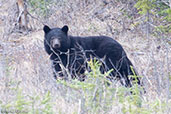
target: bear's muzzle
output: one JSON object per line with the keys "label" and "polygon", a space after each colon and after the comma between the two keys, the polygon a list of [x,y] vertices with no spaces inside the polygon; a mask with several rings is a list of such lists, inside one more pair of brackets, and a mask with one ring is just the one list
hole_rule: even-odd
{"label": "bear's muzzle", "polygon": [[54,49],[59,48],[60,48],[61,44],[59,40],[60,39],[54,38],[56,39],[51,40],[51,43],[50,41],[52,48],[56,48]]}

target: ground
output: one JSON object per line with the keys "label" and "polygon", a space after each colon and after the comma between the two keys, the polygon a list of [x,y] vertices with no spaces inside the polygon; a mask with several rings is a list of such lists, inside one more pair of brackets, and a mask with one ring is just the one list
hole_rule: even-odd
{"label": "ground", "polygon": [[[44,35],[43,30],[40,29],[44,27],[39,23],[38,29],[22,34],[14,31],[14,32],[9,33],[13,28],[13,24],[6,25],[7,22],[12,22],[4,19],[9,19],[12,17],[11,12],[14,5],[12,1],[6,2],[0,2],[1,7],[0,8],[0,52],[0,96],[0,104],[10,103],[10,101],[14,101],[16,97],[16,88],[22,89],[22,95],[27,99],[32,99],[28,96],[39,96],[41,100],[43,96],[49,91],[53,97],[51,100],[54,104],[52,108],[57,112],[66,113],[77,112],[80,103],[75,96],[80,94],[75,93],[68,88],[62,87],[64,86],[60,84],[56,84],[56,82],[53,78],[52,73],[49,66],[51,65],[49,58],[44,49],[43,43]],[[147,92],[143,97],[146,101],[152,102],[156,100],[163,101],[168,100],[166,101],[170,102],[170,97],[168,93],[168,83],[170,83],[168,79],[168,73],[171,67],[170,64],[171,53],[170,52],[170,45],[167,44],[165,40],[159,39],[153,36],[146,38],[144,33],[131,26],[127,26],[128,22],[124,22],[127,24],[125,26],[130,28],[132,30],[127,30],[123,29],[122,25],[111,18],[108,18],[104,21],[99,20],[105,18],[105,15],[111,13],[112,16],[116,16],[117,19],[123,21],[124,17],[122,18],[118,13],[120,12],[118,7],[122,5],[117,3],[117,7],[113,7],[109,3],[109,7],[105,9],[106,14],[99,14],[92,18],[94,9],[103,9],[99,7],[103,5],[100,1],[94,8],[94,4],[89,5],[89,7],[84,6],[84,9],[76,9],[69,15],[73,18],[67,18],[66,19],[67,15],[61,16],[61,12],[62,8],[57,11],[49,19],[46,23],[52,27],[61,26],[65,24],[69,24],[69,26],[72,26],[70,33],[74,35],[86,36],[97,35],[105,35],[113,37],[123,46],[128,56],[133,63],[136,67],[138,72],[139,72],[140,76],[145,76],[143,77],[145,88]],[[114,105],[110,113],[120,113],[122,106],[120,105]],[[35,107],[43,108],[39,105],[39,101],[35,105]],[[68,9],[63,13],[67,14]],[[79,5],[79,3],[72,7],[75,7]],[[69,7],[71,5],[65,4]],[[144,107],[148,109],[148,106]]]}

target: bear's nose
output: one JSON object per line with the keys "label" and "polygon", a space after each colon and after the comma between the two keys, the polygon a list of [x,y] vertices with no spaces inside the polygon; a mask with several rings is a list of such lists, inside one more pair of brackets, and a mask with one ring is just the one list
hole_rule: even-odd
{"label": "bear's nose", "polygon": [[51,46],[54,48],[60,48],[60,41],[57,39],[53,39],[51,42]]}
{"label": "bear's nose", "polygon": [[56,44],[52,47],[55,48],[59,48],[61,46],[58,44]]}

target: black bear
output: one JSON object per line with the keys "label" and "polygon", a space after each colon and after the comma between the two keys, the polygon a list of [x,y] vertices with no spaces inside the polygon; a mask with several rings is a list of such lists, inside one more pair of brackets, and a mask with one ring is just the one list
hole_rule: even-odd
{"label": "black bear", "polygon": [[[65,75],[72,74],[71,78],[72,77],[76,76],[74,77],[80,78],[80,80],[85,78],[84,73],[87,66],[87,65],[84,64],[88,61],[87,60],[93,57],[104,60],[104,64],[105,68],[103,69],[108,70],[113,69],[113,70],[110,75],[110,79],[115,78],[124,79],[124,83],[122,82],[126,87],[130,87],[132,86],[131,81],[128,76],[133,74],[133,73],[130,66],[133,66],[131,62],[128,58],[123,48],[118,42],[111,38],[106,36],[92,36],[86,37],[72,36],[68,35],[68,30],[70,29],[66,25],[61,28],[49,28],[46,24],[43,29],[45,34],[44,44],[46,52],[50,55],[50,58],[53,62],[54,74],[55,78],[62,77]],[[139,86],[140,85],[140,81],[137,77],[138,81]],[[66,68],[69,73],[65,72],[67,70],[62,70]]]}

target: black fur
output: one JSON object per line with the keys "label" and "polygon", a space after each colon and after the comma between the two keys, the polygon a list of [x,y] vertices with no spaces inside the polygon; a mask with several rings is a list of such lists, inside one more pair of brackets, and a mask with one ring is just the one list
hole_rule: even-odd
{"label": "black fur", "polygon": [[[74,75],[73,77],[77,75],[80,78],[84,77],[84,73],[86,68],[85,62],[86,64],[86,59],[88,59],[91,57],[95,57],[99,59],[100,59],[104,58],[104,62],[105,70],[108,69],[108,70],[113,69],[110,78],[117,77],[120,79],[123,78],[125,81],[125,86],[131,87],[131,82],[129,78],[128,79],[128,75],[133,75],[133,73],[130,67],[131,66],[133,66],[131,62],[128,58],[123,48],[118,42],[111,38],[106,36],[91,36],[87,37],[69,36],[68,34],[68,30],[69,30],[67,26],[65,26],[61,28],[55,28],[51,29],[47,26],[45,24],[44,29],[45,35],[44,44],[46,52],[50,55],[51,55],[50,58],[53,62],[53,66],[58,74],[58,76],[55,72],[55,76],[56,78],[59,76],[63,76],[65,72],[61,72],[61,69],[60,64],[63,64],[66,68],[68,65],[68,68],[71,74]],[[51,47],[51,41],[55,39],[60,42],[60,47],[56,48]],[[140,80],[138,78],[138,84],[140,84]],[[59,62],[61,59],[62,63]],[[104,69],[101,71],[104,72]]]}

